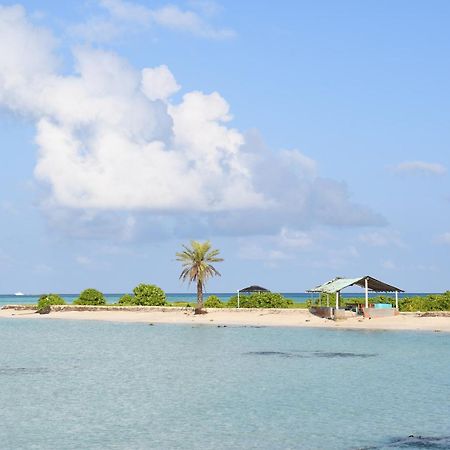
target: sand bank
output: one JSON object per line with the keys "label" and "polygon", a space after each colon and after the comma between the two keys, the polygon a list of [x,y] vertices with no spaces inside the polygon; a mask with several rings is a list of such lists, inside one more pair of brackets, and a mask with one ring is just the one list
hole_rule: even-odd
{"label": "sand bank", "polygon": [[302,309],[209,309],[206,315],[194,315],[192,311],[182,308],[148,307],[124,307],[120,308],[102,307],[76,307],[68,305],[46,315],[37,314],[27,306],[21,305],[15,309],[11,305],[0,310],[0,318],[30,319],[37,320],[56,320],[60,319],[147,323],[158,324],[191,324],[239,326],[262,326],[349,329],[380,330],[409,330],[450,332],[450,316],[424,317],[415,313],[402,313],[398,316],[372,319],[365,319],[361,317],[354,317],[343,320],[334,321],[317,317]]}

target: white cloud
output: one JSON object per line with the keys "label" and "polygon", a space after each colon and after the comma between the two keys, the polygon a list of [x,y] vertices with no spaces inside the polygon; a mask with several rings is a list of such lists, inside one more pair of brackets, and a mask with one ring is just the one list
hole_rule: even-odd
{"label": "white cloud", "polygon": [[[56,227],[64,224],[69,234],[81,236],[87,228],[97,236],[112,233],[126,240],[142,233],[145,226],[161,236],[187,229],[213,230],[227,234],[280,234],[286,245],[307,245],[307,237],[297,230],[315,224],[350,226],[383,224],[383,219],[366,208],[352,203],[345,184],[319,177],[316,162],[297,150],[287,150],[277,153],[268,150],[253,133],[245,135],[229,125],[231,118],[229,105],[219,93],[186,92],[178,103],[170,97],[180,88],[167,66],[137,70],[114,53],[81,47],[74,50],[75,72],[68,75],[59,72],[54,47],[54,40],[48,32],[32,25],[21,7],[1,7],[0,12],[0,105],[33,118],[37,128],[36,141],[39,151],[35,177],[49,188],[44,206]],[[142,218],[146,210],[152,217]]]}
{"label": "white cloud", "polygon": [[173,75],[165,64],[155,68],[147,68],[142,71],[142,84],[141,84],[143,93],[151,100],[166,100],[182,88],[178,85]]}
{"label": "white cloud", "polygon": [[421,161],[406,161],[396,165],[392,167],[394,171],[402,173],[418,173],[432,175],[442,175],[446,174],[447,170],[445,166],[439,163],[433,163]]}
{"label": "white cloud", "polygon": [[450,245],[450,232],[445,232],[438,236],[437,241],[439,243],[443,244]]}
{"label": "white cloud", "polygon": [[226,39],[234,37],[235,33],[233,30],[225,28],[215,28],[209,24],[196,13],[192,11],[183,11],[176,6],[170,5],[151,11],[152,18],[157,24],[173,30],[188,32],[201,37],[217,39]]}
{"label": "white cloud", "polygon": [[122,0],[99,0],[100,5],[108,11],[111,15],[113,17],[124,21],[145,24],[149,22],[152,15],[152,11],[148,8],[142,5],[133,2]]}
{"label": "white cloud", "polygon": [[[100,0],[99,4],[108,12],[109,17],[105,18],[96,18],[92,19],[85,24],[81,24],[74,29],[81,32],[85,37],[94,35],[97,29],[101,32],[105,25],[105,21],[113,23],[117,30],[123,24],[127,23],[147,27],[147,26],[156,25],[175,31],[186,32],[203,38],[220,39],[227,39],[235,36],[235,32],[228,28],[215,27],[205,19],[214,15],[220,10],[213,3],[205,2],[194,5],[200,13],[190,10],[183,10],[174,5],[166,5],[156,9],[152,9],[138,3],[122,0]],[[105,38],[100,33],[99,38]]]}
{"label": "white cloud", "polygon": [[279,249],[263,248],[260,244],[252,243],[246,243],[238,249],[238,255],[240,259],[253,261],[257,261],[261,262],[266,265],[271,267],[275,267],[279,263],[283,261],[288,260],[292,258],[292,256],[285,252]]}
{"label": "white cloud", "polygon": [[360,234],[358,238],[359,241],[373,247],[383,247],[394,246],[400,248],[405,246],[398,232],[390,230],[385,230],[381,231],[373,231]]}
{"label": "white cloud", "polygon": [[213,16],[217,14],[223,9],[221,5],[220,5],[214,1],[206,0],[188,0],[188,4],[195,9],[199,10],[201,12],[206,16],[212,17]]}
{"label": "white cloud", "polygon": [[68,27],[68,34],[74,37],[79,37],[88,42],[95,42],[102,43],[109,42],[117,38],[125,31],[122,26],[109,18],[99,17],[93,17],[85,21]]}
{"label": "white cloud", "polygon": [[314,233],[308,233],[304,231],[291,229],[282,227],[278,234],[270,236],[261,236],[246,238],[241,240],[238,254],[241,259],[260,261],[267,263],[273,263],[279,261],[293,259],[299,251],[306,251],[312,248],[314,244]]}
{"label": "white cloud", "polygon": [[281,246],[290,249],[296,250],[301,249],[308,248],[312,246],[314,241],[312,235],[304,231],[294,230],[289,229],[285,227],[282,227],[279,236],[279,242]]}

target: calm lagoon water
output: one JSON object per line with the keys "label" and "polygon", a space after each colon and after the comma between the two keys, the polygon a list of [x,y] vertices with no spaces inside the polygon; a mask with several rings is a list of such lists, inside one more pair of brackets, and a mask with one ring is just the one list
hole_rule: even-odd
{"label": "calm lagoon water", "polygon": [[450,435],[450,334],[436,333],[340,331],[312,329],[155,325],[71,321],[2,319],[0,323],[0,335],[2,346],[0,370],[0,441],[2,449],[314,449],[405,448],[392,441],[412,434],[437,438]]}

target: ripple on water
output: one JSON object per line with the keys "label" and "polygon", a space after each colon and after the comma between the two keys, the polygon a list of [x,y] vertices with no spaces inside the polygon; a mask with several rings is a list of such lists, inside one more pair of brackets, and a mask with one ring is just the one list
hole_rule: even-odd
{"label": "ripple on water", "polygon": [[0,367],[0,377],[1,375],[8,376],[25,375],[38,374],[45,374],[49,372],[49,369],[41,367],[34,367],[36,368],[28,367]]}
{"label": "ripple on water", "polygon": [[253,351],[244,353],[244,355],[263,356],[272,356],[286,358],[315,358],[313,357],[322,358],[370,358],[378,355],[375,353],[365,353],[343,352],[336,352],[314,351],[292,351],[288,352],[274,351]]}

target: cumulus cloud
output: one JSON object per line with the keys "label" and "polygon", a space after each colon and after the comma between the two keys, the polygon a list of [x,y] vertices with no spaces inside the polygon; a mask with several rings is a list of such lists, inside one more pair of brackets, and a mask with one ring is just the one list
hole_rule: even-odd
{"label": "cumulus cloud", "polygon": [[[84,233],[77,228],[89,229],[97,236],[110,233],[122,236],[124,241],[139,232],[142,221],[157,234],[180,233],[180,228],[210,230],[225,234],[279,233],[281,228],[293,230],[316,224],[351,226],[384,224],[383,218],[366,208],[352,202],[346,184],[320,177],[316,162],[297,150],[285,150],[277,153],[267,149],[255,133],[244,134],[229,125],[232,118],[229,105],[219,93],[187,92],[176,103],[171,96],[181,88],[167,66],[138,70],[114,53],[87,47],[76,47],[73,53],[74,69],[69,75],[59,70],[54,38],[49,32],[30,23],[22,6],[0,7],[0,105],[34,119],[36,123],[36,143],[39,149],[35,176],[47,189],[43,205],[56,227],[66,223],[70,234]],[[285,231],[284,240],[300,246],[308,240],[305,236]],[[111,0],[103,3],[119,7],[125,3]],[[128,18],[132,20],[139,10],[132,10]],[[119,8],[113,14],[124,16],[125,12]]]}
{"label": "cumulus cloud", "polygon": [[394,171],[402,173],[416,173],[428,175],[442,175],[446,174],[447,170],[445,166],[439,163],[433,163],[422,161],[406,161],[393,166],[392,168]]}
{"label": "cumulus cloud", "polygon": [[181,86],[178,85],[173,75],[170,71],[167,66],[163,65],[155,68],[147,68],[142,71],[142,90],[146,97],[151,100],[166,100],[172,96],[175,93],[180,90]]}

